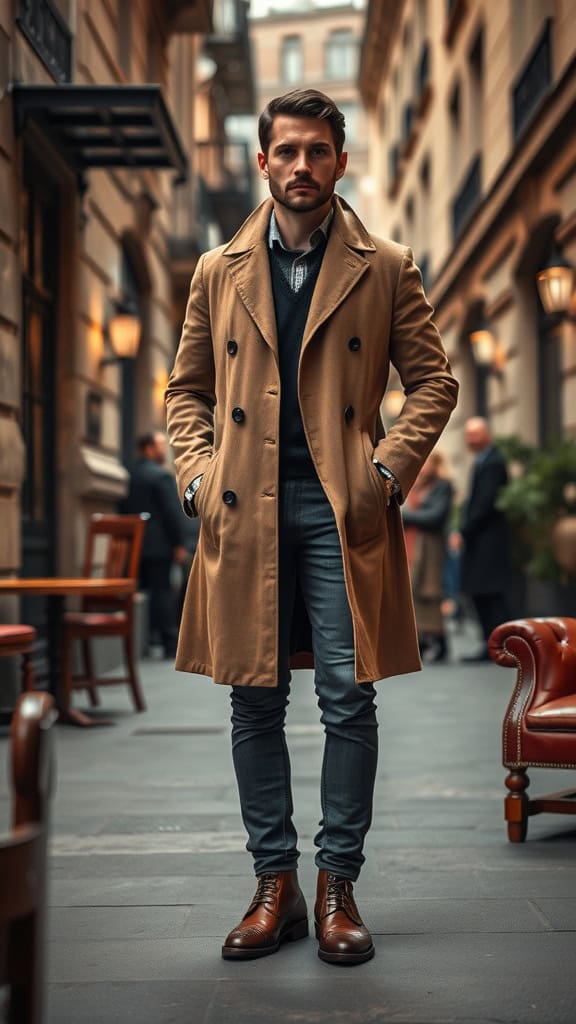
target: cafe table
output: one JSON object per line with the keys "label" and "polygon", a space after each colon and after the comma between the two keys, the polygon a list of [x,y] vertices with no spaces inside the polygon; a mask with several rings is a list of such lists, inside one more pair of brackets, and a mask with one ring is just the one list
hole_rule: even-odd
{"label": "cafe table", "polygon": [[66,598],[74,596],[92,597],[96,599],[100,597],[123,596],[135,592],[137,582],[133,579],[119,578],[80,577],[76,578],[47,577],[43,578],[14,578],[0,579],[0,595],[7,594],[29,597],[47,597],[48,629],[48,666],[49,689],[55,698],[59,721],[82,727],[112,724],[110,720],[95,718],[69,706],[65,699],[61,668],[62,640],[62,627]]}

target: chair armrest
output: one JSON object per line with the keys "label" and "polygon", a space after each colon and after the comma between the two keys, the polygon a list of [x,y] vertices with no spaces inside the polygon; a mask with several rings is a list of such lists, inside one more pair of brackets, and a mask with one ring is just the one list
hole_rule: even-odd
{"label": "chair armrest", "polygon": [[35,910],[44,894],[46,866],[46,832],[41,826],[33,824],[18,826],[8,833],[0,833],[0,922],[27,915]]}
{"label": "chair armrest", "polygon": [[494,630],[489,640],[489,653],[496,663],[505,667],[516,667],[520,675],[530,684],[534,691],[531,703],[537,706],[550,700],[576,693],[576,618],[541,618],[517,620],[504,623]]}

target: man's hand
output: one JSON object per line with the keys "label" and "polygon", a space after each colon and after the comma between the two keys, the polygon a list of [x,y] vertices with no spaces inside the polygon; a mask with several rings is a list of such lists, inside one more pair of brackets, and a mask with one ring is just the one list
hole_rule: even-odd
{"label": "man's hand", "polygon": [[175,564],[182,565],[187,561],[188,557],[188,553],[186,547],[182,546],[178,546],[173,549],[173,561]]}

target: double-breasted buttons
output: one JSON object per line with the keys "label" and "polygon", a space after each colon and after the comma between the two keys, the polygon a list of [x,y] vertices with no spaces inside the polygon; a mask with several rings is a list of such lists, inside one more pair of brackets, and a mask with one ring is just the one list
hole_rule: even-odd
{"label": "double-breasted buttons", "polygon": [[346,422],[350,422],[353,418],[355,413],[353,406],[349,405],[344,408],[344,417]]}
{"label": "double-breasted buttons", "polygon": [[235,423],[239,424],[245,421],[245,414],[243,409],[239,407],[235,407],[232,411],[232,418]]}
{"label": "double-breasted buttons", "polygon": [[231,339],[227,341],[226,349],[227,347],[227,353],[231,356],[236,356],[238,349],[238,345],[235,339]]}
{"label": "double-breasted buttons", "polygon": [[222,495],[222,499],[225,504],[229,506],[232,506],[236,504],[237,498],[236,493],[231,490],[225,490]]}
{"label": "double-breasted buttons", "polygon": [[356,336],[349,338],[348,345],[349,349],[353,352],[357,352],[361,346],[361,339]]}

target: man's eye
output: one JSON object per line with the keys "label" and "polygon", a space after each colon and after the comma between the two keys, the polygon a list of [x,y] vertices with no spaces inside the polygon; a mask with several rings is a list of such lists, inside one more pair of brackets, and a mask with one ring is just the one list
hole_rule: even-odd
{"label": "man's eye", "polygon": [[322,156],[320,157],[327,155],[327,150],[323,147],[314,147],[311,151],[311,155],[316,156]]}

